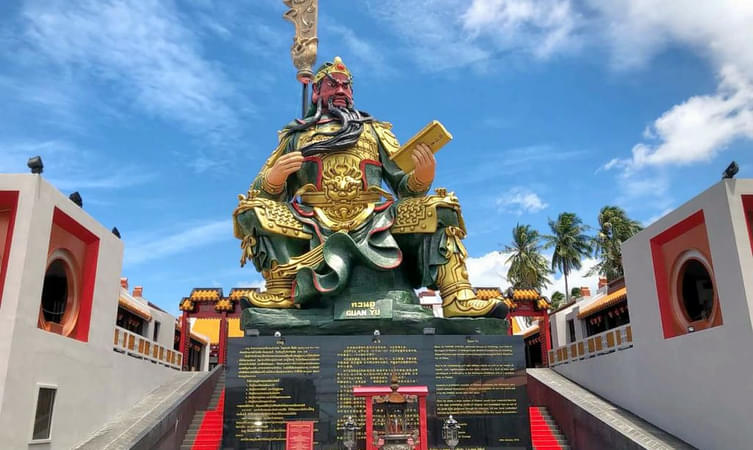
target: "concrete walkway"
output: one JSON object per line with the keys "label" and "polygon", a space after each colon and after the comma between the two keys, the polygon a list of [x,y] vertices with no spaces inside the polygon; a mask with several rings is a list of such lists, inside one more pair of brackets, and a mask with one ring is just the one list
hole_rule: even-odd
{"label": "concrete walkway", "polygon": [[[528,375],[552,391],[560,398],[554,401],[564,406],[562,400],[566,401],[568,411],[560,414],[567,415],[576,423],[569,424],[561,417],[555,417],[559,425],[565,430],[572,424],[570,433],[577,435],[580,428],[588,428],[592,441],[594,431],[606,441],[616,446],[606,448],[637,448],[670,450],[677,449],[695,449],[693,447],[626,410],[605,400],[550,369],[527,369]],[[573,442],[572,436],[568,436],[574,448],[582,448]],[[553,406],[548,405],[551,411]],[[588,423],[582,423],[585,419]]]}
{"label": "concrete walkway", "polygon": [[209,376],[210,372],[176,372],[175,378],[154,390],[135,405],[117,416],[114,420],[107,424],[75,449],[80,450],[124,450],[132,448],[145,431],[152,428],[162,418],[172,405],[189,393]]}

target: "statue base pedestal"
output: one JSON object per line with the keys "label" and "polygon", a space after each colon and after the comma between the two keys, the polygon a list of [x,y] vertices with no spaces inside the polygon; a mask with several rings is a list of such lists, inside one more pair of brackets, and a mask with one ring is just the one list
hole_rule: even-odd
{"label": "statue base pedestal", "polygon": [[256,329],[260,335],[273,335],[276,330],[285,335],[369,335],[378,329],[381,334],[408,335],[424,334],[424,328],[434,328],[435,334],[452,335],[471,335],[476,334],[507,335],[507,321],[496,318],[436,318],[430,309],[422,307],[411,285],[409,274],[399,268],[388,271],[379,271],[356,265],[352,270],[350,283],[342,292],[322,297],[316,307],[309,306],[299,309],[274,309],[254,307],[242,300],[241,330]]}
{"label": "statue base pedestal", "polygon": [[[257,329],[260,335],[273,335],[277,330],[284,335],[369,335],[378,329],[381,334],[404,335],[424,334],[426,328],[434,328],[434,334],[451,335],[507,335],[507,321],[495,318],[435,318],[431,311],[419,305],[403,303],[394,297],[402,297],[404,293],[400,291],[391,291],[386,299],[374,300],[354,300],[341,309],[336,304],[321,308],[301,309],[274,309],[250,307],[243,310],[241,323],[244,330]],[[383,312],[388,309],[392,310],[387,315]]]}

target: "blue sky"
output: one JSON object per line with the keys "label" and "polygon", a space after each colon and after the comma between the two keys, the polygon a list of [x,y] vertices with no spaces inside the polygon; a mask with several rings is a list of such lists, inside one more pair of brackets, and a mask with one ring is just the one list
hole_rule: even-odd
{"label": "blue sky", "polygon": [[[593,227],[599,208],[611,203],[625,208],[630,216],[647,224],[716,182],[731,159],[741,164],[740,178],[753,176],[753,4],[731,0],[713,2],[629,0],[607,2],[562,0],[389,0],[320,1],[319,64],[339,54],[354,73],[356,106],[392,123],[399,138],[406,140],[433,118],[442,121],[456,138],[438,154],[437,186],[447,186],[461,198],[469,231],[470,271],[475,285],[504,285],[505,256],[495,253],[509,242],[513,225],[525,222],[546,233],[548,220],[563,211],[574,211]],[[251,268],[240,269],[238,241],[232,237],[230,213],[276,142],[276,130],[300,113],[300,91],[288,52],[294,26],[280,18],[285,8],[280,0],[192,1],[121,0],[8,1],[0,5],[0,172],[26,172],[25,159],[39,153],[45,161],[45,177],[65,193],[80,191],[87,211],[107,227],[118,226],[125,243],[124,273],[133,285],[143,285],[146,298],[172,312],[193,287],[258,285],[260,278]],[[576,273],[571,285],[595,283]]]}

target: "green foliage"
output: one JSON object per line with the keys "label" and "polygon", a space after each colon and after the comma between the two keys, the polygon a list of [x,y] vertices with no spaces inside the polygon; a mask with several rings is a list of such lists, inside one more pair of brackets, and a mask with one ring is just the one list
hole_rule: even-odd
{"label": "green foliage", "polygon": [[596,257],[601,261],[589,270],[589,275],[597,273],[605,277],[610,281],[622,277],[624,274],[620,244],[642,230],[640,223],[627,217],[624,210],[615,206],[606,206],[601,209],[598,217],[599,229],[593,239],[593,245]]}
{"label": "green foliage", "polygon": [[565,288],[567,294],[568,286],[568,276],[574,270],[580,270],[582,258],[590,255],[592,251],[591,245],[592,239],[584,233],[589,229],[575,213],[564,212],[559,215],[556,221],[550,219],[549,224],[552,234],[545,236],[546,242],[546,248],[554,248],[551,266],[552,270],[557,269],[562,273],[565,279]]}
{"label": "green foliage", "polygon": [[583,297],[582,291],[581,288],[577,287],[573,287],[570,292],[570,297],[575,299]]}
{"label": "green foliage", "polygon": [[550,301],[551,305],[550,309],[554,310],[558,308],[563,304],[565,300],[565,296],[562,292],[558,291],[555,291],[551,296]]}
{"label": "green foliage", "polygon": [[517,225],[512,229],[513,240],[511,244],[506,246],[504,251],[512,254],[505,261],[511,264],[507,274],[507,278],[514,288],[537,289],[541,290],[550,283],[548,276],[551,272],[548,267],[547,259],[541,254],[542,247],[540,234],[529,225]]}

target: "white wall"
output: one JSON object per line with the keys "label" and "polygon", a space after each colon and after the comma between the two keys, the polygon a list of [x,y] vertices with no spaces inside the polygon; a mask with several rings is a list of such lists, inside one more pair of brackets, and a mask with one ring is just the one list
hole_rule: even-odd
{"label": "white wall", "polygon": [[602,295],[580,298],[571,305],[558,311],[549,318],[552,324],[553,338],[553,349],[569,344],[568,337],[568,332],[567,321],[573,319],[575,328],[575,341],[586,339],[586,334],[585,321],[577,317],[580,311],[595,301],[604,296]]}
{"label": "white wall", "polygon": [[[67,449],[82,441],[121,411],[131,406],[155,388],[175,377],[177,371],[113,352],[113,335],[120,283],[123,243],[110,232],[37,175],[0,175],[0,190],[21,190],[9,265],[0,313],[0,436],[3,448],[26,448],[32,436],[38,384],[57,386],[50,443],[37,445],[33,448]],[[100,243],[88,342],[83,342],[38,329],[37,322],[53,212],[55,205],[101,239]],[[172,328],[170,323],[165,323],[165,331]]]}
{"label": "white wall", "polygon": [[146,337],[151,340],[153,339],[155,323],[157,320],[160,324],[160,328],[158,338],[156,342],[160,345],[168,349],[173,349],[174,345],[175,328],[176,318],[172,315],[163,311],[150,308],[152,319],[149,323]]}
{"label": "white wall", "polygon": [[[753,427],[750,423],[753,412],[753,330],[751,319],[753,260],[739,193],[753,193],[753,180],[731,180],[719,183],[650,226],[622,245],[633,335],[634,348],[555,367],[556,371],[598,394],[695,446],[704,449],[749,449],[753,440]],[[650,245],[650,239],[699,210],[704,211],[723,322],[721,326],[667,339],[663,338]]]}

